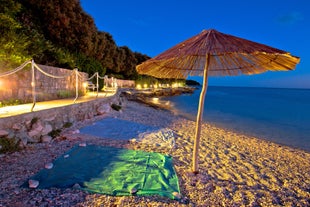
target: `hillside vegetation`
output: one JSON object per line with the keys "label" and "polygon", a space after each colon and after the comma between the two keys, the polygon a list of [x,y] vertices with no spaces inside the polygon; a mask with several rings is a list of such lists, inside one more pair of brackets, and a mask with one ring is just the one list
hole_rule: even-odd
{"label": "hillside vegetation", "polygon": [[107,32],[98,30],[92,17],[83,10],[78,0],[0,0],[0,67],[0,71],[10,70],[18,66],[25,61],[33,58],[36,63],[72,69],[77,67],[82,71],[91,74],[98,71],[100,75],[109,74],[113,74],[118,77],[129,79],[139,79],[135,66],[148,59],[148,56],[140,53],[131,51],[127,46],[117,46],[114,41],[112,35]]}

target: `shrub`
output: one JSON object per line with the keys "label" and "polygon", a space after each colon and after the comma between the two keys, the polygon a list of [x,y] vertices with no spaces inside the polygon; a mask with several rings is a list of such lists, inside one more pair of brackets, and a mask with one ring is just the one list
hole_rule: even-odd
{"label": "shrub", "polygon": [[122,107],[121,106],[116,104],[112,104],[111,107],[113,109],[117,111],[119,111]]}
{"label": "shrub", "polygon": [[36,123],[38,122],[39,118],[38,117],[34,117],[32,118],[30,123],[31,127]]}
{"label": "shrub", "polygon": [[16,99],[7,99],[9,100],[4,100],[0,101],[0,108],[3,107],[7,106],[11,106],[18,105],[24,103],[22,100]]}
{"label": "shrub", "polygon": [[0,153],[10,153],[15,152],[20,150],[19,143],[20,142],[16,142],[16,140],[12,138],[11,139],[7,138],[0,138],[0,144],[1,148],[0,149]]}
{"label": "shrub", "polygon": [[61,132],[61,129],[55,129],[57,130],[53,130],[47,134],[53,138],[55,138],[59,136]]}
{"label": "shrub", "polygon": [[58,98],[64,99],[65,98],[67,98],[74,97],[75,93],[75,92],[68,90],[60,90],[60,92],[59,90],[57,94]]}
{"label": "shrub", "polygon": [[65,124],[64,122],[63,128],[70,128],[73,124],[70,122],[66,122]]}

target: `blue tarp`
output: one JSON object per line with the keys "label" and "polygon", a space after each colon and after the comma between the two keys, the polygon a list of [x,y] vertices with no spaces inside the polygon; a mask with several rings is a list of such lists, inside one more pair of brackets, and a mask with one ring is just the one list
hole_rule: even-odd
{"label": "blue tarp", "polygon": [[92,125],[86,126],[80,129],[80,133],[92,135],[105,138],[119,139],[123,140],[127,140],[138,137],[139,134],[142,133],[150,131],[158,130],[160,128],[156,127],[142,124],[130,121],[114,118],[109,117],[104,119],[103,119],[96,122]]}

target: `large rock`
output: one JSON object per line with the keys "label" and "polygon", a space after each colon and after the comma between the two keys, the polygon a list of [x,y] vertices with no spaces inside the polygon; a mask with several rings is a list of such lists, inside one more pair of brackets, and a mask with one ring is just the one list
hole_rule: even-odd
{"label": "large rock", "polygon": [[47,135],[46,135],[42,137],[41,140],[43,143],[50,143],[52,141],[52,137]]}
{"label": "large rock", "polygon": [[14,139],[16,137],[14,132],[10,131],[8,135],[6,137],[10,139]]}
{"label": "large rock", "polygon": [[17,131],[23,129],[24,126],[23,125],[19,123],[15,123],[12,128],[13,129]]}
{"label": "large rock", "polygon": [[9,132],[5,130],[0,130],[0,137],[5,137],[9,135]]}
{"label": "large rock", "polygon": [[55,114],[51,116],[49,116],[49,117],[44,119],[44,121],[49,122],[51,122],[55,120],[56,116],[56,114]]}
{"label": "large rock", "polygon": [[31,129],[38,131],[42,131],[44,127],[43,126],[41,122],[39,121],[37,121],[37,122],[33,124]]}
{"label": "large rock", "polygon": [[28,141],[33,141],[33,139],[26,135],[28,134],[24,133],[21,133],[19,138],[20,142],[19,141],[19,146],[23,148],[24,147],[27,145]]}
{"label": "large rock", "polygon": [[109,104],[105,104],[101,105],[99,108],[98,106],[97,112],[99,115],[106,114],[104,113],[109,113],[111,110],[111,108]]}
{"label": "large rock", "polygon": [[28,132],[28,136],[29,136],[35,139],[39,138],[41,135],[41,131],[37,130],[32,130]]}
{"label": "large rock", "polygon": [[35,142],[39,142],[40,140],[41,135],[42,137],[42,132],[44,128],[45,127],[43,127],[41,122],[37,122],[32,125],[32,129],[28,132],[28,135],[33,138]]}
{"label": "large rock", "polygon": [[19,131],[21,132],[16,133],[15,138],[16,136],[17,141],[18,139],[21,147],[25,147],[26,146],[28,142],[32,143],[36,142],[33,138],[29,136],[27,132],[23,131]]}
{"label": "large rock", "polygon": [[49,133],[53,130],[52,126],[50,124],[46,124],[43,129],[41,133],[43,136],[48,134]]}

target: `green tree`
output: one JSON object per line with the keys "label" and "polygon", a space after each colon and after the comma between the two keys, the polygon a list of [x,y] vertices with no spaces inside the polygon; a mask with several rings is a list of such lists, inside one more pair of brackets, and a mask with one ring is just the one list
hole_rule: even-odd
{"label": "green tree", "polygon": [[10,70],[15,67],[19,65],[28,59],[32,59],[31,58],[28,53],[27,47],[29,46],[31,41],[27,36],[22,33],[22,25],[16,20],[16,16],[21,9],[21,5],[15,1],[9,0],[0,0],[1,7],[0,8],[0,30],[1,34],[0,39],[0,70],[3,71]]}
{"label": "green tree", "polygon": [[77,54],[76,57],[76,62],[75,60],[76,66],[80,71],[88,73],[89,75],[93,75],[94,73],[98,72],[99,75],[102,76],[106,73],[106,70],[99,61],[95,59],[90,57],[86,57],[85,55],[81,54]]}
{"label": "green tree", "polygon": [[73,0],[47,0],[43,1],[39,0],[0,0],[0,30],[1,34],[0,41],[0,65],[1,69],[6,68],[12,69],[28,59],[34,58],[37,63],[66,68],[73,68],[78,67],[91,75],[97,71],[104,75],[107,71],[112,74],[129,79],[136,79],[138,75],[135,69],[136,65],[149,58],[148,56],[139,53],[133,52],[126,46],[118,47],[113,39],[112,35],[107,32],[97,30],[93,18],[83,11],[79,1]]}

